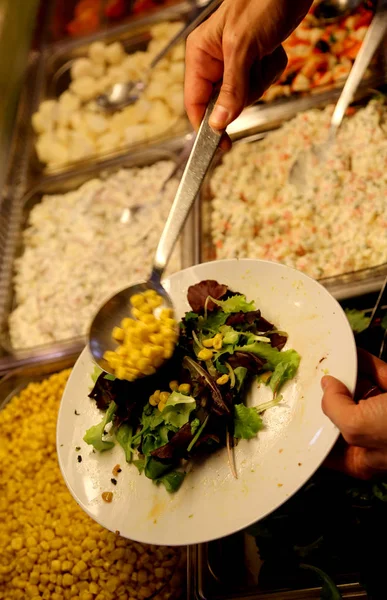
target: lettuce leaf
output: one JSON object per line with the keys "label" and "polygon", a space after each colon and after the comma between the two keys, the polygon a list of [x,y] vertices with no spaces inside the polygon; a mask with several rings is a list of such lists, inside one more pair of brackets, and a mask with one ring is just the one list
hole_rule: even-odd
{"label": "lettuce leaf", "polygon": [[180,471],[173,470],[159,478],[156,482],[161,483],[165,486],[166,490],[170,493],[176,493],[181,486],[183,482],[185,477],[185,473]]}
{"label": "lettuce leaf", "polygon": [[117,405],[112,401],[107,410],[103,419],[100,423],[89,428],[84,435],[83,440],[88,444],[93,446],[96,450],[102,452],[110,449],[115,446],[113,441],[105,441],[102,439],[104,435],[104,431],[107,424],[111,422],[117,409]]}
{"label": "lettuce leaf", "polygon": [[243,403],[234,405],[234,437],[242,439],[250,439],[254,437],[263,426],[262,420],[254,407],[248,408]]}
{"label": "lettuce leaf", "polygon": [[355,309],[350,309],[346,308],[345,313],[352,329],[354,333],[360,333],[365,330],[368,326],[370,322],[370,317],[366,316],[364,311],[362,311]]}
{"label": "lettuce leaf", "polygon": [[188,422],[190,414],[196,407],[196,402],[193,397],[184,395],[175,391],[170,394],[165,407],[161,414],[161,417],[167,425],[171,425],[180,429],[184,424]]}
{"label": "lettuce leaf", "polygon": [[238,343],[241,333],[237,331],[230,326],[226,325],[222,325],[219,329],[219,331],[223,336],[223,345],[235,345]]}
{"label": "lettuce leaf", "polygon": [[240,391],[243,385],[245,379],[247,375],[248,371],[245,367],[239,366],[234,369],[234,372],[236,380],[236,388],[238,392]]}
{"label": "lettuce leaf", "polygon": [[171,464],[164,463],[152,457],[148,456],[145,460],[145,465],[144,470],[145,476],[152,480],[156,480],[163,476],[167,472],[171,470]]}
{"label": "lettuce leaf", "polygon": [[131,443],[132,443],[133,431],[132,427],[126,423],[123,423],[116,432],[115,436],[118,442],[124,450],[125,454],[126,462],[131,463],[132,461],[133,451]]}
{"label": "lettuce leaf", "polygon": [[168,437],[169,428],[164,425],[159,425],[157,428],[150,431],[143,436],[142,444],[141,448],[142,452],[145,456],[149,456],[152,451],[168,443],[169,440]]}
{"label": "lettuce leaf", "polygon": [[295,350],[291,349],[285,351],[281,351],[264,342],[255,342],[255,343],[236,348],[237,351],[248,352],[256,355],[260,358],[266,361],[265,367],[274,372],[270,380],[270,388],[277,393],[284,383],[294,377],[298,369],[301,358],[299,354]]}
{"label": "lettuce leaf", "polygon": [[206,318],[200,316],[197,325],[197,329],[200,331],[206,331],[214,333],[217,333],[222,325],[224,325],[228,317],[228,314],[222,311],[217,311],[209,314]]}
{"label": "lettuce leaf", "polygon": [[101,368],[96,365],[95,364],[93,371],[91,375],[91,378],[94,384],[95,384],[98,378],[101,374],[103,371]]}
{"label": "lettuce leaf", "polygon": [[245,313],[247,312],[254,311],[255,307],[254,301],[248,303],[245,295],[235,295],[223,301],[212,298],[211,299],[214,303],[221,307],[222,311],[226,313],[234,313],[241,312]]}

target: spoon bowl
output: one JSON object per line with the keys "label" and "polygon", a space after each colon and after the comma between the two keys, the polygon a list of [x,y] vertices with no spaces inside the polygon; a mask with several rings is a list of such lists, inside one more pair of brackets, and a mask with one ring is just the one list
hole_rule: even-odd
{"label": "spoon bowl", "polygon": [[148,290],[154,290],[163,300],[163,304],[155,310],[155,314],[165,308],[173,308],[172,300],[156,277],[154,281],[140,282],[132,285],[124,289],[106,301],[99,310],[92,322],[89,333],[89,346],[93,359],[100,368],[107,373],[115,375],[109,364],[104,358],[105,351],[113,351],[117,348],[117,343],[112,337],[112,331],[115,326],[119,326],[123,319],[129,317],[134,318],[132,312],[133,308],[130,301],[135,294],[141,294]]}
{"label": "spoon bowl", "polygon": [[322,0],[316,7],[314,13],[314,17],[318,20],[320,24],[330,24],[335,22],[355,11],[359,7],[363,0]]}

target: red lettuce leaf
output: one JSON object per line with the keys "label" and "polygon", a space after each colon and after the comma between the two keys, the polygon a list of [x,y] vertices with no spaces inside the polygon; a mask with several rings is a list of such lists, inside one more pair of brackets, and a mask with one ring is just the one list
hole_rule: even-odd
{"label": "red lettuce leaf", "polygon": [[[214,280],[204,280],[199,283],[189,287],[187,295],[188,301],[193,311],[197,313],[202,313],[204,310],[206,301],[209,296],[218,300],[224,297],[228,290],[228,286],[219,283]],[[207,311],[211,311],[218,307],[213,302],[209,301],[207,305]]]}
{"label": "red lettuce leaf", "polygon": [[247,369],[249,374],[257,374],[261,372],[265,364],[265,362],[253,353],[245,352],[239,352],[237,351],[227,359],[232,368],[243,367]]}
{"label": "red lettuce leaf", "polygon": [[194,436],[191,431],[191,424],[188,422],[179,429],[172,437],[168,443],[158,448],[151,452],[152,457],[162,460],[174,461],[183,458],[186,454],[187,448]]}
{"label": "red lettuce leaf", "polygon": [[244,312],[246,313],[240,312],[232,314],[227,318],[226,324],[233,327],[249,325],[254,325],[256,331],[264,333],[269,331],[273,329],[274,325],[269,322],[261,316],[261,310],[255,310],[257,311]]}
{"label": "red lettuce leaf", "polygon": [[280,352],[285,345],[287,341],[287,336],[275,332],[275,333],[270,334],[270,341],[272,348],[277,348]]}

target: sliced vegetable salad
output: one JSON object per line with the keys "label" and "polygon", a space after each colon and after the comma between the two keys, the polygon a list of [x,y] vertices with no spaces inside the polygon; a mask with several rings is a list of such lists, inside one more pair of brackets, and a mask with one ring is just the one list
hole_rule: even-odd
{"label": "sliced vegetable salad", "polygon": [[[97,368],[93,374],[94,386],[89,396],[105,414],[101,422],[87,430],[84,440],[100,452],[110,450],[117,441],[123,448],[127,462],[135,465],[141,473],[158,484],[162,483],[169,493],[176,492],[184,480],[187,461],[200,455],[205,456],[223,447],[227,447],[230,467],[236,478],[232,449],[239,439],[252,439],[263,428],[262,413],[278,403],[282,386],[296,375],[301,357],[294,349],[283,350],[289,336],[265,319],[253,301],[248,301],[246,297],[213,280],[206,280],[188,288],[188,300],[192,310],[186,313],[180,324],[179,340],[172,358],[152,376],[130,382],[107,375]],[[255,377],[261,385],[269,386],[273,395],[271,400],[249,408],[244,403],[246,392]]]}

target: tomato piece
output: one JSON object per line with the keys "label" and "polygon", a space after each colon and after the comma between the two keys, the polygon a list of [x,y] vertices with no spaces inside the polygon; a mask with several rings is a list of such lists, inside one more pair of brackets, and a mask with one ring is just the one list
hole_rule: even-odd
{"label": "tomato piece", "polygon": [[125,0],[108,0],[104,8],[104,12],[106,17],[110,19],[116,19],[120,18],[125,15],[126,9]]}

